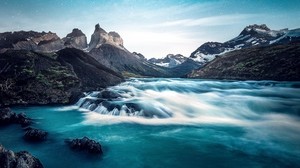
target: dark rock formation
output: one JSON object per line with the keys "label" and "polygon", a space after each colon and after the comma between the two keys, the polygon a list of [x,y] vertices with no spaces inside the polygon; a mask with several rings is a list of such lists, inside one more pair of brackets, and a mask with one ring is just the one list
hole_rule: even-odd
{"label": "dark rock formation", "polygon": [[72,48],[66,48],[57,53],[45,54],[22,50],[10,50],[4,53],[0,54],[0,105],[33,104],[69,103],[70,99],[75,92],[77,94],[82,91],[95,90],[117,84],[123,81],[122,76],[111,70],[110,70],[99,63],[91,57],[82,51]]}
{"label": "dark rock formation", "polygon": [[112,99],[121,98],[122,97],[119,93],[115,92],[112,90],[104,89],[106,90],[101,91],[101,98],[108,99]]}
{"label": "dark rock formation", "polygon": [[33,121],[24,114],[26,113],[15,114],[17,113],[12,112],[10,108],[0,108],[0,125],[18,124],[19,124],[23,127],[29,126],[32,122]]}
{"label": "dark rock formation", "polygon": [[15,116],[15,123],[19,124],[23,127],[27,127],[28,126],[32,123],[32,119],[28,118],[25,113],[20,113],[16,115]]}
{"label": "dark rock formation", "polygon": [[221,57],[217,58],[202,68],[198,69],[187,75],[190,78],[197,78],[220,79],[225,79],[248,80],[268,80],[291,81],[300,81],[300,43],[295,44],[277,45],[262,47],[255,47],[238,50],[228,53]]}
{"label": "dark rock formation", "polygon": [[14,123],[15,113],[14,113],[8,108],[0,108],[0,125],[7,125],[13,123]]}
{"label": "dark rock formation", "polygon": [[68,102],[73,90],[78,90],[80,87],[80,79],[78,79],[75,73],[68,67],[62,65],[56,60],[57,54],[41,54],[30,51],[20,50],[19,51],[11,50],[0,55],[0,76],[0,105],[29,104],[39,104],[62,103],[68,103]]}
{"label": "dark rock formation", "polygon": [[76,150],[85,151],[92,154],[102,154],[103,152],[100,143],[97,142],[86,137],[81,138],[83,139],[76,139],[68,140],[64,141],[71,146],[69,147]]}
{"label": "dark rock formation", "polygon": [[80,49],[84,49],[87,48],[87,39],[84,33],[80,30],[76,28],[74,29],[73,29],[71,33],[69,33],[66,37],[62,39],[64,41],[64,45],[67,47]]}
{"label": "dark rock formation", "polygon": [[48,133],[44,131],[33,128],[28,128],[27,127],[26,132],[24,136],[24,139],[28,141],[35,142],[42,141],[46,140]]}
{"label": "dark rock formation", "polygon": [[27,151],[23,151],[15,153],[13,151],[5,149],[1,144],[0,147],[0,168],[43,168],[43,166],[39,160],[33,156],[28,152]]}

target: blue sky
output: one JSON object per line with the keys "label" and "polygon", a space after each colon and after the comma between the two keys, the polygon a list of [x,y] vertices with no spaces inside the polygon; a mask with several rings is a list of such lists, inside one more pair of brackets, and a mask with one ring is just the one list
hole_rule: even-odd
{"label": "blue sky", "polygon": [[79,28],[86,34],[89,40],[94,30],[94,25],[99,22],[101,27],[108,31],[117,31],[123,38],[125,47],[131,52],[135,51],[143,54],[147,57],[162,57],[169,53],[175,54],[180,53],[187,56],[203,43],[209,41],[216,41],[223,42],[235,37],[240,33],[245,26],[252,24],[259,24],[266,23],[271,29],[294,28],[300,28],[300,0],[208,0],[110,0],[18,0],[0,0],[0,32],[24,30],[49,31],[56,32],[60,37],[64,37],[68,33],[74,28]]}

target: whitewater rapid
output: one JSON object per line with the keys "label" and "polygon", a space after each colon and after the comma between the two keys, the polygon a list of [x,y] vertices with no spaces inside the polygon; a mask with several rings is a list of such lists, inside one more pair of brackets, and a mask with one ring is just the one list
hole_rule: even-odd
{"label": "whitewater rapid", "polygon": [[124,122],[132,122],[144,124],[183,124],[187,125],[208,124],[229,124],[251,126],[263,124],[272,127],[284,126],[300,130],[299,118],[300,110],[300,95],[299,82],[252,81],[228,81],[177,79],[153,79],[131,79],[119,85],[108,88],[106,91],[114,94],[113,98],[107,97],[103,98],[102,92],[94,92],[86,93],[86,96],[78,101],[76,105],[89,111],[86,114],[86,123],[93,124],[103,123],[110,124]]}

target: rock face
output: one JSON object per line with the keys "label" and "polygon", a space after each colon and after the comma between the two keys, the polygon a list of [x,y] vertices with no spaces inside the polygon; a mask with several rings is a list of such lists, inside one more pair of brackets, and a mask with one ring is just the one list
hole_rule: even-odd
{"label": "rock face", "polygon": [[99,88],[117,84],[124,80],[121,76],[111,70],[108,69],[99,63],[82,51],[72,48],[68,48],[62,50],[57,53],[46,54],[36,53],[31,51],[17,50],[11,50],[4,53],[0,54],[0,105],[35,104],[69,103],[73,93],[77,93],[82,91],[93,90],[98,90]]}
{"label": "rock face", "polygon": [[228,52],[235,50],[257,46],[267,46],[277,44],[282,44],[295,43],[300,42],[300,29],[288,30],[289,29],[276,30],[272,30],[265,25],[259,25],[253,24],[255,25],[250,25],[244,28],[242,32],[235,38],[223,43],[215,42],[207,42],[202,45],[191,54],[190,58],[198,62],[206,64],[211,61],[217,56],[223,55]]}
{"label": "rock face", "polygon": [[97,142],[86,137],[81,138],[83,139],[78,139],[66,140],[66,143],[69,144],[70,148],[77,150],[84,151],[85,151],[92,154],[101,154],[103,153],[101,145]]}
{"label": "rock face", "polygon": [[70,67],[72,70],[80,80],[82,90],[87,91],[95,90],[99,90],[107,87],[108,86],[115,85],[124,81],[122,75],[106,67],[99,63],[93,58],[83,51],[72,48],[68,48],[57,52],[58,55],[57,60],[64,66]]}
{"label": "rock face", "polygon": [[84,33],[80,30],[76,28],[64,38],[62,40],[64,41],[64,45],[67,47],[72,48],[83,49],[87,48],[87,39]]}
{"label": "rock face", "polygon": [[276,45],[261,47],[257,47],[247,48],[230,52],[222,56],[217,58],[211,62],[207,64],[202,68],[195,70],[186,77],[193,78],[220,79],[248,80],[259,80],[300,81],[300,43],[295,44]]}
{"label": "rock face", "polygon": [[23,31],[20,31],[16,32],[10,32],[0,33],[0,53],[2,53],[9,49],[22,50],[31,50],[41,52],[54,52],[64,48],[64,45],[62,41],[55,33],[49,32],[48,33],[44,32],[38,33],[40,32],[28,31],[30,32]]}
{"label": "rock face", "polygon": [[44,131],[33,128],[27,128],[26,132],[24,136],[24,139],[28,141],[35,142],[37,142],[46,140],[48,133]]}
{"label": "rock face", "polygon": [[28,152],[27,151],[23,151],[15,153],[13,151],[5,149],[1,144],[0,146],[0,167],[3,168],[43,168],[43,166],[39,160],[33,156]]}
{"label": "rock face", "polygon": [[104,29],[101,28],[99,24],[98,23],[95,27],[95,30],[91,37],[91,40],[89,44],[89,48],[88,51],[89,51],[95,48],[99,48],[100,46],[104,44],[108,44],[112,45],[121,49],[125,49],[123,46],[123,40],[119,34],[115,32],[111,32],[107,33]]}

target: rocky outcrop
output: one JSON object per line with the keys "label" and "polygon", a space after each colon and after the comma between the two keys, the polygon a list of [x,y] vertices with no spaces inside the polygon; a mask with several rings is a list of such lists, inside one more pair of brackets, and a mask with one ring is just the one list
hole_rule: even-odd
{"label": "rocky outcrop", "polygon": [[29,127],[29,128],[26,129],[26,132],[24,136],[24,139],[31,142],[38,142],[46,140],[48,134],[49,133],[38,129],[37,129]]}
{"label": "rocky outcrop", "polygon": [[65,142],[69,145],[71,149],[82,151],[85,151],[92,154],[103,154],[102,148],[100,144],[100,143],[97,142],[86,137],[81,138],[83,139],[78,139],[66,140]]}
{"label": "rocky outcrop", "polygon": [[0,167],[3,168],[43,168],[43,166],[39,159],[36,158],[29,153],[30,152],[24,151],[18,152],[16,153],[10,150],[5,149],[1,144],[0,147]]}
{"label": "rocky outcrop", "polygon": [[125,49],[123,46],[123,40],[120,35],[116,32],[111,32],[107,33],[104,29],[101,28],[99,24],[98,24],[96,25],[95,26],[95,30],[91,37],[91,42],[90,40],[88,51],[92,50],[93,49],[98,48],[102,45],[104,44],[108,44],[112,45],[121,49]]}
{"label": "rocky outcrop", "polygon": [[87,48],[87,39],[84,33],[80,30],[76,28],[74,29],[73,29],[71,33],[69,33],[66,37],[62,39],[64,41],[64,45],[67,47],[72,48],[83,49]]}
{"label": "rocky outcrop", "polygon": [[277,45],[268,46],[264,47],[255,47],[238,50],[230,52],[222,56],[217,58],[202,68],[195,70],[186,77],[193,78],[218,79],[248,80],[268,80],[291,81],[300,81],[300,43],[295,44]]}
{"label": "rocky outcrop", "polygon": [[21,113],[17,114],[13,112],[12,112],[10,108],[0,108],[0,125],[18,124],[19,124],[23,127],[29,126],[32,122],[32,120],[31,119],[27,117],[25,113]]}
{"label": "rocky outcrop", "polygon": [[44,32],[39,33],[41,32],[28,31],[30,32],[22,31],[18,31],[16,32],[10,32],[0,33],[0,53],[2,53],[9,49],[20,50],[31,50],[41,52],[54,52],[64,48],[64,45],[62,41],[55,33],[49,32],[48,33]]}
{"label": "rocky outcrop", "polygon": [[27,104],[42,104],[65,103],[69,103],[72,95],[80,93],[82,91],[95,90],[119,83],[123,81],[122,76],[111,70],[105,67],[84,52],[73,48],[66,48],[57,53],[43,54],[30,51],[18,50],[10,50],[4,53],[0,54],[0,106],[8,105]]}

